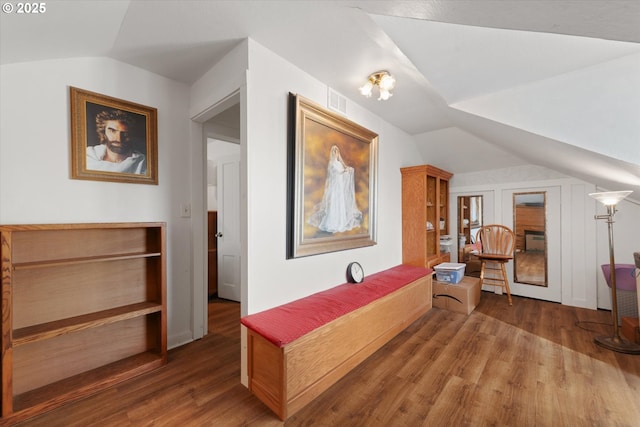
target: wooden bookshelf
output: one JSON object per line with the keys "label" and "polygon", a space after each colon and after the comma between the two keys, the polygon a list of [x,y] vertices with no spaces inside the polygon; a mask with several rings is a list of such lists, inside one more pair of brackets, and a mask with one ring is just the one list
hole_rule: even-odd
{"label": "wooden bookshelf", "polygon": [[450,254],[440,252],[440,236],[449,235],[449,180],[453,175],[446,171],[430,165],[412,166],[401,169],[402,177],[402,199],[403,263],[430,268],[438,264],[450,261]]}
{"label": "wooden bookshelf", "polygon": [[105,224],[4,225],[0,227],[0,262],[2,273],[2,422],[16,422],[163,365],[167,362],[165,223],[110,223]]}

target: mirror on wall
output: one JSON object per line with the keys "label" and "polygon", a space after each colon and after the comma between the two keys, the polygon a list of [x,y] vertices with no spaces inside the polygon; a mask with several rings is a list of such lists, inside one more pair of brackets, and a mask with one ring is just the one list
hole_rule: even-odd
{"label": "mirror on wall", "polygon": [[513,221],[516,240],[514,262],[514,282],[547,287],[547,247],[546,224],[546,192],[531,192],[529,193],[514,193],[513,197],[514,215]]}
{"label": "mirror on wall", "polygon": [[475,243],[475,236],[478,229],[483,225],[482,212],[482,196],[458,196],[458,237],[461,239],[463,235],[465,239],[465,244]]}
{"label": "mirror on wall", "polygon": [[483,226],[483,196],[479,195],[469,195],[467,196],[458,196],[458,262],[466,263],[465,275],[479,277],[480,269],[480,263],[473,255],[475,248],[471,246],[475,241],[476,232]]}

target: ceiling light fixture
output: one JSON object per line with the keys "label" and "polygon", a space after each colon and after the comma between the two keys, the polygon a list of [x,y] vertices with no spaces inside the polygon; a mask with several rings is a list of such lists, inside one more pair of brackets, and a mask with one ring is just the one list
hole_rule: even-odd
{"label": "ceiling light fixture", "polygon": [[392,95],[391,91],[395,85],[395,78],[387,71],[377,71],[369,76],[367,82],[363,86],[359,88],[360,93],[368,98],[371,97],[374,87],[377,86],[379,90],[379,96],[378,100],[388,100]]}

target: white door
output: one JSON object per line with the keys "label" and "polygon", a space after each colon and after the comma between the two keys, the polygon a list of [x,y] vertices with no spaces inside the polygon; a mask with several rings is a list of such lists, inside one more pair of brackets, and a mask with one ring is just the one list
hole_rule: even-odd
{"label": "white door", "polygon": [[542,192],[545,196],[545,217],[546,233],[545,237],[547,272],[547,286],[543,286],[514,282],[514,268],[512,260],[507,266],[509,277],[511,294],[555,302],[561,302],[562,281],[561,266],[561,215],[560,204],[561,193],[559,185],[549,187],[521,188],[514,190],[504,190],[502,196],[503,220],[505,225],[515,230],[514,225],[514,193],[520,194],[533,192],[537,193]]}
{"label": "white door", "polygon": [[241,302],[241,261],[240,218],[240,157],[235,155],[218,159],[217,173],[218,227],[218,294],[220,298]]}

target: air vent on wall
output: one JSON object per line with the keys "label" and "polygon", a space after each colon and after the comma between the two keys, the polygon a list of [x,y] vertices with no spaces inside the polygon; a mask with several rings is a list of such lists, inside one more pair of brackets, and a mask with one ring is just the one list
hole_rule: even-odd
{"label": "air vent on wall", "polygon": [[330,88],[328,88],[328,107],[333,110],[346,115],[347,111],[346,110],[346,105],[347,101],[345,97],[341,96]]}

